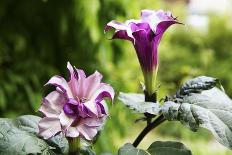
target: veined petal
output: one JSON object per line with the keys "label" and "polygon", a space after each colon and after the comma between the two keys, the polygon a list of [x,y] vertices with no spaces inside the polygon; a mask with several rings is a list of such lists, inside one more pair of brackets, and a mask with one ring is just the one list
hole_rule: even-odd
{"label": "veined petal", "polygon": [[78,74],[77,76],[71,64],[69,62],[67,63],[67,67],[69,71],[69,73],[70,75],[68,84],[72,92],[72,93],[74,97],[78,86],[77,81],[78,83]]}
{"label": "veined petal", "polygon": [[94,72],[96,73],[94,73],[88,77],[84,80],[84,86],[85,86],[84,90],[81,90],[84,92],[83,97],[90,98],[93,94],[98,88],[99,87],[103,76],[97,71]]}
{"label": "veined petal", "polygon": [[39,111],[43,113],[45,116],[50,117],[58,117],[66,101],[65,97],[60,93],[58,91],[54,91],[50,93],[42,100],[42,104],[40,108],[39,107]]}
{"label": "veined petal", "polygon": [[150,32],[151,29],[148,23],[130,23],[130,26],[132,31],[132,35],[133,37],[133,32],[139,31],[140,30],[144,30],[148,32]]}
{"label": "veined petal", "polygon": [[46,139],[50,138],[57,134],[57,133],[61,131],[61,128],[59,118],[43,117],[45,118],[43,118],[40,120],[38,125],[39,129],[39,134],[45,138]]}
{"label": "veined petal", "polygon": [[86,108],[96,116],[98,116],[98,112],[97,108],[96,103],[90,100],[91,101],[88,101],[84,103],[82,103]]}
{"label": "veined petal", "polygon": [[96,103],[98,112],[98,116],[101,117],[105,115],[108,115],[108,108],[106,103],[103,99],[101,102],[98,102]]}
{"label": "veined petal", "polygon": [[96,118],[93,117],[91,118],[86,118],[81,121],[81,124],[84,124],[90,127],[99,127],[103,125],[104,123],[104,119],[95,117]]}
{"label": "veined petal", "polygon": [[141,30],[134,32],[133,35],[135,39],[135,43],[134,45],[138,58],[139,61],[142,69],[144,71],[152,72],[153,70],[157,65],[157,50],[153,50],[153,44],[152,39],[153,39],[150,33],[144,30]]}
{"label": "veined petal", "polygon": [[53,85],[57,87],[64,93],[66,93],[69,98],[73,98],[72,92],[71,91],[66,80],[62,77],[60,76],[54,76],[44,85],[49,85],[49,84]]}
{"label": "veined petal", "polygon": [[167,21],[176,21],[176,19],[172,17],[172,16],[171,12],[168,11],[166,12],[162,10],[156,10],[158,11],[152,10],[142,10],[141,13],[141,21],[144,22],[148,23],[149,24],[151,29],[152,29],[154,33],[157,33],[157,26],[160,22]]}
{"label": "veined petal", "polygon": [[99,87],[91,97],[91,100],[95,100],[95,102],[101,102],[104,98],[108,97],[107,98],[111,99],[112,102],[114,98],[114,90],[110,85],[105,83],[101,83]]}
{"label": "veined petal", "polygon": [[85,81],[86,77],[86,76],[83,70],[78,69],[74,68],[68,61],[67,66],[68,69],[70,74],[70,79],[68,83],[68,84],[71,90],[74,97],[81,96],[82,96],[82,91],[85,87],[83,82]]}
{"label": "veined petal", "polygon": [[95,127],[90,127],[83,124],[79,124],[81,125],[77,126],[77,128],[79,132],[84,138],[88,140],[92,140],[96,135],[98,131]]}
{"label": "veined petal", "polygon": [[62,129],[65,130],[69,127],[71,126],[74,121],[76,117],[77,116],[67,116],[63,110],[62,111],[60,115],[59,114],[59,119],[62,126]]}

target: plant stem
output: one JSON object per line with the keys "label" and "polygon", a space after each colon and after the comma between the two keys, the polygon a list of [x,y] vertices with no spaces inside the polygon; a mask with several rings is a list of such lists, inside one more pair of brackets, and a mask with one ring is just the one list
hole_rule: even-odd
{"label": "plant stem", "polygon": [[162,123],[166,120],[163,115],[160,115],[157,119],[152,122],[153,123],[147,124],[147,125],[138,136],[135,140],[133,144],[134,147],[137,147],[139,144],[148,133],[153,129]]}
{"label": "plant stem", "polygon": [[[143,139],[151,130],[155,128],[166,120],[163,115],[161,115],[156,119],[152,122],[152,118],[156,116],[148,113],[144,113],[144,116],[145,114],[147,120],[147,124],[145,128],[142,131],[135,140],[133,144],[134,148],[135,146],[136,148]],[[156,92],[151,94],[147,91],[145,89],[144,93],[145,97],[145,101],[148,102],[153,102],[155,103],[157,99],[157,95]]]}
{"label": "plant stem", "polygon": [[69,144],[69,151],[68,155],[79,155],[80,153],[80,138],[78,137],[76,138],[68,138]]}

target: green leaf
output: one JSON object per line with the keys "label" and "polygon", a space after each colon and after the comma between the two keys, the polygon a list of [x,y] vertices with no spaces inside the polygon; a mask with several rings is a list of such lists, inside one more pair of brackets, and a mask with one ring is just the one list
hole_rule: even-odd
{"label": "green leaf", "polygon": [[166,142],[160,141],[155,141],[157,142],[152,143],[148,149],[148,152],[152,155],[192,155],[191,151],[183,144],[179,142],[169,141],[164,141]]}
{"label": "green leaf", "polygon": [[135,148],[132,144],[128,143],[127,143],[122,147],[120,148],[118,154],[121,155],[151,155],[151,154],[144,150],[139,149]]}
{"label": "green leaf", "polygon": [[144,102],[145,98],[143,94],[128,93],[124,93],[120,92],[118,99],[122,102],[129,108],[133,110],[138,113],[148,113],[156,115],[158,115],[161,109],[158,103],[150,102]]}
{"label": "green leaf", "polygon": [[61,134],[56,136],[49,140],[44,140],[40,137],[37,135],[38,131],[38,123],[41,118],[36,116],[30,115],[26,115],[15,118],[17,119],[0,118],[0,154],[44,154],[42,155],[61,154],[66,153],[68,149],[68,143],[66,139]]}
{"label": "green leaf", "polygon": [[[202,91],[194,91],[192,85],[188,85],[191,87],[191,92],[185,95],[181,94],[181,96],[177,96],[171,101],[167,101],[162,108],[162,112],[165,117],[169,120],[179,120],[183,124],[190,128],[192,131],[197,131],[199,127],[205,128],[212,132],[217,141],[228,148],[232,149],[232,100],[226,95],[224,91],[216,87],[215,83],[208,84],[211,82],[206,80],[201,82],[198,86],[198,82],[199,78],[195,80],[195,82],[193,78],[194,84],[196,89]],[[208,89],[207,91],[205,85],[208,85]],[[190,90],[185,86],[185,90]]]}
{"label": "green leaf", "polygon": [[204,76],[201,76],[197,77],[186,82],[180,89],[177,93],[178,96],[187,95],[191,93],[199,93],[204,90],[208,90],[214,87],[218,84],[219,84],[219,80],[215,78],[211,77]]}
{"label": "green leaf", "polygon": [[80,151],[80,155],[97,155],[95,153],[90,146],[82,146]]}
{"label": "green leaf", "polygon": [[191,151],[187,148],[181,143],[179,142],[167,141],[163,142],[161,141],[157,141],[153,143],[152,143],[147,150],[138,149],[133,146],[132,144],[128,143],[124,145],[124,146],[119,149],[119,155],[192,155]]}

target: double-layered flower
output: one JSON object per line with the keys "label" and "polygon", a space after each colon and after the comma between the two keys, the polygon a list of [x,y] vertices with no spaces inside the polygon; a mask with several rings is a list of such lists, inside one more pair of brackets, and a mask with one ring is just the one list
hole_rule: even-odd
{"label": "double-layered flower", "polygon": [[92,140],[97,133],[101,128],[104,123],[104,121],[108,114],[107,106],[104,100],[106,98],[110,98],[112,102],[114,96],[114,92],[113,88],[109,85],[105,83],[101,83],[102,75],[97,71],[93,74],[87,77],[83,71],[72,67],[70,63],[66,64],[70,74],[70,79],[68,82],[62,77],[58,76],[54,76],[50,79],[46,85],[52,85],[56,87],[56,90],[50,93],[43,99],[42,104],[39,110],[46,116],[39,121],[39,134],[45,138],[49,138],[55,135],[60,132],[64,133],[66,137],[70,137],[74,138],[79,136],[83,137],[88,140]]}
{"label": "double-layered flower", "polygon": [[154,72],[156,78],[156,74],[158,65],[158,54],[157,49],[164,32],[165,32],[168,27],[179,22],[174,18],[170,12],[166,12],[162,10],[155,11],[153,10],[141,10],[141,19],[137,20],[128,20],[124,23],[119,22],[115,21],[112,21],[107,24],[105,28],[105,32],[114,27],[115,32],[112,39],[121,39],[128,40],[132,42],[134,46],[144,75],[145,83],[146,88],[148,92],[152,93],[153,84],[152,84]]}

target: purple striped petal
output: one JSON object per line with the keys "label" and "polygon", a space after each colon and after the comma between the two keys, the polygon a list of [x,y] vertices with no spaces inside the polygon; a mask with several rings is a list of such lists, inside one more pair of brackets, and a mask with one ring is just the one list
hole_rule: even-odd
{"label": "purple striped petal", "polygon": [[45,86],[48,85],[53,85],[59,88],[63,93],[67,94],[68,97],[71,98],[73,97],[72,93],[67,82],[63,77],[59,76],[53,76],[45,85]]}

